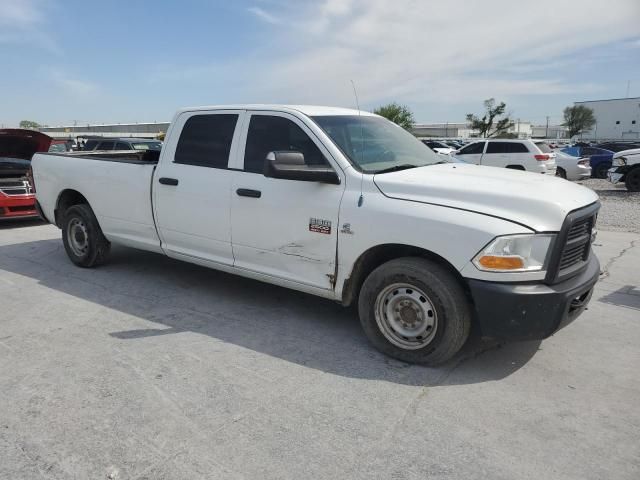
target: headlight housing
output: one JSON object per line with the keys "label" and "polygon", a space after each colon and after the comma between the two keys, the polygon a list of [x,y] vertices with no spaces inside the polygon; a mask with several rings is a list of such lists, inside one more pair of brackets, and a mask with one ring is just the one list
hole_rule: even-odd
{"label": "headlight housing", "polygon": [[481,271],[496,272],[521,272],[542,271],[546,269],[550,247],[556,235],[552,234],[522,234],[497,237],[478,253],[473,260],[474,265]]}
{"label": "headlight housing", "polygon": [[625,166],[627,162],[627,161],[626,157],[622,156],[616,158],[614,158],[612,163],[614,167],[615,166]]}

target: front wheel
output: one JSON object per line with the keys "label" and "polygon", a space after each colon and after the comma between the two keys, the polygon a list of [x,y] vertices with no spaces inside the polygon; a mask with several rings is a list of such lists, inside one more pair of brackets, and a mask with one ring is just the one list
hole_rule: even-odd
{"label": "front wheel", "polygon": [[556,176],[561,178],[565,179],[567,178],[566,171],[562,168],[558,167],[556,171]]}
{"label": "front wheel", "polygon": [[64,246],[67,254],[73,263],[81,267],[87,268],[99,265],[105,262],[110,250],[110,243],[104,236],[96,218],[88,204],[80,204],[69,207],[64,214],[62,225],[62,237]]}
{"label": "front wheel", "polygon": [[608,171],[611,167],[611,163],[602,163],[597,166],[594,171],[593,175],[595,178],[606,179]]}
{"label": "front wheel", "polygon": [[625,177],[625,185],[628,191],[633,192],[640,192],[640,168],[635,168],[628,172]]}
{"label": "front wheel", "polygon": [[408,257],[389,261],[376,269],[368,276],[362,287],[358,303],[360,320],[366,335],[376,348],[390,356],[406,362],[434,365],[447,361],[461,349],[469,335],[471,314],[469,302],[457,278],[442,265],[424,258]]}

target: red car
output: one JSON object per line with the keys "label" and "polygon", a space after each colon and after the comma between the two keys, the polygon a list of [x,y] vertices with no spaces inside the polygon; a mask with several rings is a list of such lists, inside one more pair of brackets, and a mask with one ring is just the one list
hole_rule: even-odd
{"label": "red car", "polygon": [[47,135],[32,130],[16,129],[0,129],[0,219],[37,217],[38,213],[35,206],[35,196],[28,176],[32,156],[37,152],[47,152],[52,144],[53,139]]}

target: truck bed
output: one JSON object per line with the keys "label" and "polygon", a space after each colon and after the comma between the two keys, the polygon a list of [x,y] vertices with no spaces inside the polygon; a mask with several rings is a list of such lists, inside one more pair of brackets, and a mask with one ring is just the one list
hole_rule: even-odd
{"label": "truck bed", "polygon": [[144,151],[114,151],[112,152],[73,152],[61,154],[39,153],[33,157],[32,164],[37,199],[47,219],[52,222],[60,219],[63,212],[59,205],[61,196],[68,192],[76,192],[85,197],[92,208],[107,239],[135,247],[140,247],[153,250],[160,250],[160,243],[155,226],[152,208],[152,181],[158,158],[158,152]]}

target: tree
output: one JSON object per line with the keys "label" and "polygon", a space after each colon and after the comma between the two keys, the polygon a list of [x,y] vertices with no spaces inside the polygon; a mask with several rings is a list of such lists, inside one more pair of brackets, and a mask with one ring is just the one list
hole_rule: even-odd
{"label": "tree", "polygon": [[510,119],[508,115],[504,115],[506,108],[506,103],[500,102],[497,106],[494,97],[484,101],[485,115],[481,118],[473,114],[467,114],[466,118],[471,129],[478,131],[480,136],[485,138],[503,135],[507,132],[509,128],[513,126],[514,122]]}
{"label": "tree", "polygon": [[384,105],[374,110],[374,113],[383,117],[397,124],[406,130],[410,131],[415,123],[414,120],[413,114],[410,109],[406,106],[395,103],[389,103],[391,104]]}
{"label": "tree", "polygon": [[576,105],[578,106],[566,107],[563,112],[565,122],[562,124],[568,128],[568,133],[569,139],[591,129],[595,125],[596,121],[592,109],[582,105]]}
{"label": "tree", "polygon": [[19,124],[20,128],[26,129],[30,129],[35,130],[41,127],[41,125],[34,121],[26,120],[21,120]]}

